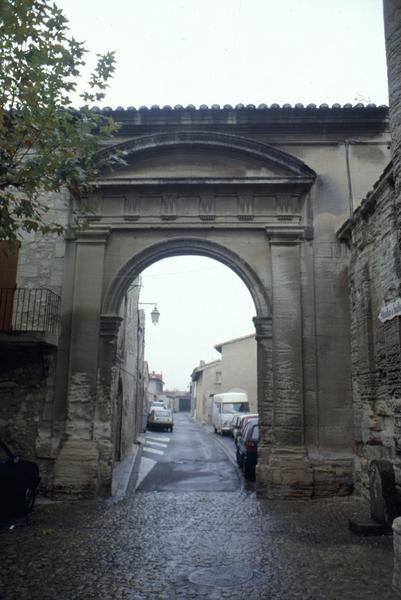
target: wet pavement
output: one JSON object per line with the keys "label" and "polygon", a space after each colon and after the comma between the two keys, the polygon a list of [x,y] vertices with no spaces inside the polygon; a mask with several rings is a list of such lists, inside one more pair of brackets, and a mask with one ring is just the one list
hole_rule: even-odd
{"label": "wet pavement", "polygon": [[[337,600],[395,600],[400,597],[391,590],[392,565],[392,536],[361,538],[349,532],[346,519],[365,513],[365,506],[355,498],[307,502],[260,502],[252,490],[244,489],[242,477],[229,459],[229,442],[224,439],[228,455],[217,437],[180,415],[173,434],[148,432],[136,481],[131,481],[130,490],[124,499],[114,499],[41,505],[28,518],[15,521],[15,529],[8,529],[4,524],[0,531],[0,598],[10,600],[166,600],[208,598],[212,599]],[[170,471],[170,479],[163,474],[163,469]],[[219,491],[212,488],[219,483]],[[189,455],[188,446],[194,449]]]}
{"label": "wet pavement", "polygon": [[[230,448],[221,444],[221,436],[211,435],[191,419],[189,415],[179,414],[175,416],[174,433],[148,431],[143,446],[142,459],[136,485],[137,490],[145,492],[154,491],[201,491],[208,492],[235,491],[241,489],[241,478],[235,463],[235,454],[230,455]],[[230,437],[231,446],[234,447],[233,441]]]}

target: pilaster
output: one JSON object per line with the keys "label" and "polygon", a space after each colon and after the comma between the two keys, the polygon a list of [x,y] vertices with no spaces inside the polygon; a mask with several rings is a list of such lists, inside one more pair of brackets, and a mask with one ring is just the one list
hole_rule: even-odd
{"label": "pilaster", "polygon": [[298,241],[290,238],[286,240],[271,238],[270,243],[272,275],[273,284],[272,305],[273,320],[272,324],[273,344],[273,386],[274,404],[273,425],[275,433],[275,443],[280,446],[302,447],[304,442],[303,377],[302,317],[301,300],[300,246]]}
{"label": "pilaster", "polygon": [[[303,353],[303,338],[301,292],[300,243],[305,237],[301,232],[287,230],[284,234],[276,232],[267,232],[269,237],[272,279],[272,317],[269,350],[263,350],[268,373],[263,373],[262,365],[258,365],[259,378],[264,378],[265,399],[262,405],[263,412],[260,451],[258,450],[257,483],[257,493],[263,497],[285,499],[311,497],[313,492],[313,474],[304,445]],[[263,338],[262,347],[266,346],[267,334]]]}
{"label": "pilaster", "polygon": [[118,334],[123,318],[118,315],[110,314],[102,314],[100,318],[100,328],[96,406],[94,420],[94,440],[96,441],[99,453],[99,492],[109,494],[111,490],[114,453],[113,444],[115,424],[115,407],[118,386],[117,347]]}
{"label": "pilaster", "polygon": [[105,247],[109,234],[109,228],[85,230],[77,234],[74,287],[72,302],[72,310],[67,401],[66,439],[63,444],[55,465],[54,492],[58,494],[66,493],[82,495],[94,495],[99,490],[99,449],[94,434],[94,426],[96,405],[99,341]]}

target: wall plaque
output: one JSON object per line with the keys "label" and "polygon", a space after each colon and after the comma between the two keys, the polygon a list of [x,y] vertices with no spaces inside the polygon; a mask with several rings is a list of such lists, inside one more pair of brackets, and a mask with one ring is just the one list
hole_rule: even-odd
{"label": "wall plaque", "polygon": [[392,319],[398,316],[401,316],[401,298],[397,298],[390,302],[383,307],[380,311],[378,317],[381,322],[384,322]]}

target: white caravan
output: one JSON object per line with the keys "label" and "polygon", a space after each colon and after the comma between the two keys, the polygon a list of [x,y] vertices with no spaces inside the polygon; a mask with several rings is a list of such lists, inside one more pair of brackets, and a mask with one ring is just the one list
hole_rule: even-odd
{"label": "white caravan", "polygon": [[234,415],[249,413],[249,404],[246,392],[228,392],[214,395],[212,402],[212,422],[214,429],[214,431],[222,434],[229,433],[231,429],[231,422]]}

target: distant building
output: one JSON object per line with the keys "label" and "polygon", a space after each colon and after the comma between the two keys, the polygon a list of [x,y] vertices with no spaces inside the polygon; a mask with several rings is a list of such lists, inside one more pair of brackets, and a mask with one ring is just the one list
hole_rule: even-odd
{"label": "distant building", "polygon": [[248,396],[251,412],[257,412],[257,347],[255,333],[245,336],[226,341],[216,345],[215,348],[222,356],[221,363],[221,392],[226,392],[232,389],[240,389],[246,392]]}
{"label": "distant building", "polygon": [[208,363],[201,361],[199,366],[194,369],[191,376],[192,382],[192,413],[199,422],[204,423],[211,423],[211,401],[214,395],[221,392],[222,370],[222,360],[218,360]]}
{"label": "distant building", "polygon": [[145,315],[143,310],[138,310],[138,303],[140,286],[134,282],[125,297],[120,308],[120,316],[124,325],[119,329],[117,343],[116,361],[114,368],[115,376],[114,383],[116,387],[114,409],[114,461],[119,461],[130,453],[137,434],[142,430],[142,417],[144,397],[143,372]]}
{"label": "distant building", "polygon": [[191,412],[191,391],[182,391],[174,390],[172,391],[166,391],[165,394],[169,407],[175,412]]}
{"label": "distant building", "polygon": [[163,377],[161,373],[155,373],[153,370],[149,375],[149,380],[147,389],[149,401],[152,402],[159,399],[159,398],[163,393],[163,385],[164,387]]}

